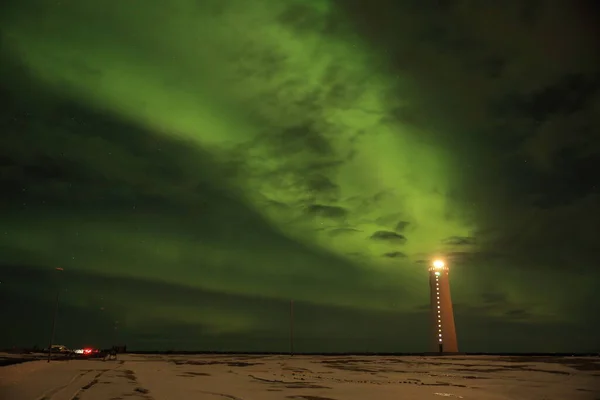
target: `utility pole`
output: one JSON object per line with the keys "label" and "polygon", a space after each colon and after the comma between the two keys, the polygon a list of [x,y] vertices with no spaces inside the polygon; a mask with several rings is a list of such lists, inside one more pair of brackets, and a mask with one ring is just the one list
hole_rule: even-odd
{"label": "utility pole", "polygon": [[290,302],[290,356],[294,356],[294,302],[292,299]]}
{"label": "utility pole", "polygon": [[114,322],[114,327],[113,342],[113,346],[119,346],[118,339],[118,326],[119,322],[120,321],[116,320]]}
{"label": "utility pole", "polygon": [[[52,323],[52,327],[50,341],[48,351],[48,357],[47,362],[50,363],[51,359],[52,351],[52,347],[54,343],[56,323],[59,303],[60,287],[60,282],[57,289],[56,298]],[[65,269],[61,268],[55,268],[55,270],[63,272],[62,271]]]}
{"label": "utility pole", "polygon": [[51,361],[52,349],[53,344],[55,335],[56,322],[58,310],[59,301],[59,297],[60,291],[57,291],[56,298],[55,306],[54,310],[54,314],[52,323],[52,327],[50,340],[48,354],[48,358],[47,362],[49,363]]}

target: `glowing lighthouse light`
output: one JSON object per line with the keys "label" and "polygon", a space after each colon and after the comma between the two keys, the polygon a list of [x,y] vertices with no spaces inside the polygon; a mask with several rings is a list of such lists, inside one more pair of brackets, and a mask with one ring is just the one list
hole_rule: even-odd
{"label": "glowing lighthouse light", "polygon": [[442,269],[445,265],[444,261],[437,259],[439,260],[435,260],[433,263],[434,268],[438,269]]}

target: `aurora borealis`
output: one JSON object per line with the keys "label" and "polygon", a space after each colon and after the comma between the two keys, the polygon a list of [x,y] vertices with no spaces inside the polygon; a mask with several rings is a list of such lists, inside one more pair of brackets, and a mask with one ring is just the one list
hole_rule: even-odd
{"label": "aurora borealis", "polygon": [[600,348],[596,291],[600,256],[596,242],[600,213],[597,177],[591,172],[600,159],[598,63],[592,3],[563,1],[529,7],[510,0],[500,6],[468,1],[179,0],[77,1],[22,0],[9,3],[0,14],[3,111],[0,145],[0,179],[6,190],[0,199],[0,294],[4,321],[13,321],[0,336],[1,345],[46,345],[56,287],[62,293],[56,340],[72,346],[109,344],[117,324],[119,339],[132,347],[157,349],[286,350],[289,300],[295,300],[297,349],[301,351],[424,351],[427,343],[427,265],[433,257],[444,257],[450,265],[459,345],[465,351],[592,351]]}

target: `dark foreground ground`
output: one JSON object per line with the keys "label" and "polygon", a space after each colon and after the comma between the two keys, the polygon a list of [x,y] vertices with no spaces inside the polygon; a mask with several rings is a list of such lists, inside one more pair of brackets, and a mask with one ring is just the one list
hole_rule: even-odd
{"label": "dark foreground ground", "polygon": [[120,400],[149,399],[160,400],[197,399],[263,400],[280,399],[319,400],[408,400],[424,400],[445,397],[461,399],[494,400],[506,399],[525,400],[600,400],[600,359],[591,357],[441,356],[302,356],[262,355],[205,355],[201,356],[163,355],[120,355],[118,361],[84,360],[59,361],[48,363],[44,360],[21,363],[0,368],[0,399],[31,400]]}

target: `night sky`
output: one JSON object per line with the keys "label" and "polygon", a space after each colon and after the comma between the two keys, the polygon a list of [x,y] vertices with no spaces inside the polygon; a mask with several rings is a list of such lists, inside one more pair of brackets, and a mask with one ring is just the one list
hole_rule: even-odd
{"label": "night sky", "polygon": [[596,1],[334,0],[14,0],[0,10],[1,133],[0,138],[0,347],[48,345],[55,297],[61,292],[55,342],[69,346],[127,344],[130,349],[287,350],[290,300],[294,299],[296,351],[426,351],[429,338],[427,266],[435,256],[444,258],[449,266],[460,350],[473,352],[600,351],[600,303],[598,299],[600,208],[600,89]]}

